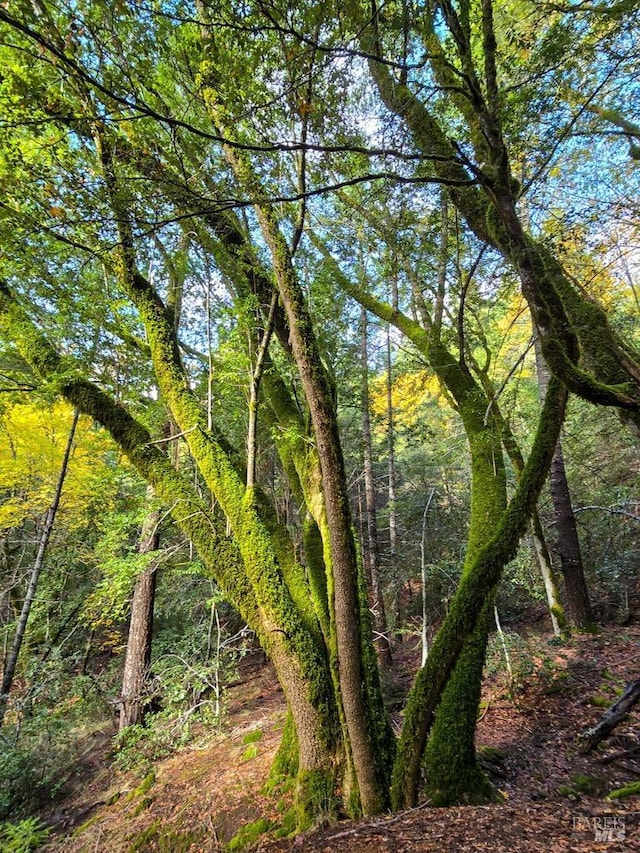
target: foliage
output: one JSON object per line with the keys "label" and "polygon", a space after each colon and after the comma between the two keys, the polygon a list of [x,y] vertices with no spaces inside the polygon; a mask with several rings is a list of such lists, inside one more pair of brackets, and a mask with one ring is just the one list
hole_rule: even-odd
{"label": "foliage", "polygon": [[57,800],[71,790],[73,775],[72,768],[83,743],[104,723],[105,715],[110,713],[104,691],[107,684],[99,682],[88,676],[73,676],[68,669],[74,665],[68,659],[53,659],[29,673],[31,689],[20,694],[3,727],[3,748],[0,758],[0,817],[26,814]]}
{"label": "foliage", "polygon": [[[140,523],[149,507],[142,481],[152,487],[164,518],[149,697],[164,705],[148,726],[125,733],[118,761],[148,763],[187,731],[196,708],[217,723],[223,686],[238,657],[224,645],[236,632],[224,595],[271,656],[304,736],[297,742],[301,827],[317,813],[385,809],[394,749],[373,658],[369,619],[351,518],[360,472],[353,296],[397,331],[389,332],[390,365],[382,352],[371,352],[374,434],[382,463],[390,431],[385,393],[390,380],[399,477],[396,497],[386,499],[384,464],[376,469],[382,521],[400,520],[399,548],[383,534],[384,580],[399,622],[416,611],[418,570],[426,558],[428,618],[444,626],[435,640],[439,656],[412,694],[394,770],[410,800],[437,705],[433,742],[443,736],[438,717],[461,704],[440,700],[450,678],[467,706],[476,704],[485,637],[476,636],[474,667],[456,665],[481,610],[489,607],[500,581],[500,607],[519,613],[541,592],[527,553],[516,548],[536,503],[564,407],[564,395],[537,431],[540,409],[529,342],[532,317],[552,373],[582,398],[622,409],[640,424],[637,335],[634,325],[638,174],[626,147],[637,142],[637,4],[543,7],[528,0],[384,6],[272,3],[96,4],[79,2],[2,7],[0,173],[3,184],[0,243],[6,260],[0,287],[0,364],[11,394],[2,408],[0,495],[1,625],[8,634],[15,623],[57,453],[46,427],[66,413],[61,397],[106,427],[116,445],[85,423],[75,479],[57,531],[43,594],[34,611],[14,720],[22,724],[19,702],[40,684],[37,662],[60,653],[66,681],[103,671],[115,693],[113,673],[101,660],[121,651],[132,585],[153,558],[136,553]],[[637,447],[614,431],[580,435],[585,409],[575,407],[566,427],[575,491],[597,592],[628,617],[636,546]],[[473,707],[444,754],[449,771],[464,738],[473,742]],[[504,469],[515,443],[530,460],[521,477]],[[257,486],[247,484],[247,462],[257,451]],[[621,506],[628,514],[618,527],[603,520]],[[27,406],[14,402],[25,390],[40,395]]]}
{"label": "foliage", "polygon": [[29,817],[17,823],[7,823],[0,826],[0,837],[5,853],[29,853],[45,843],[50,833],[49,829],[36,817]]}

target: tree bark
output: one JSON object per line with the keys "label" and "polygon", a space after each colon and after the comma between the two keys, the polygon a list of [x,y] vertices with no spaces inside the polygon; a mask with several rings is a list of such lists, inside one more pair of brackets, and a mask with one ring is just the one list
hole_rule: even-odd
{"label": "tree bark", "polygon": [[291,344],[312,419],[322,474],[323,491],[328,525],[331,573],[333,584],[333,603],[342,699],[363,814],[375,814],[384,809],[387,801],[379,759],[374,748],[377,733],[371,730],[363,686],[369,680],[363,670],[362,651],[362,615],[358,594],[358,571],[356,551],[351,524],[344,466],[332,397],[313,334],[311,321],[284,247],[269,215],[265,208],[259,212],[265,237],[271,248],[279,289],[291,332]]}
{"label": "tree bark", "polygon": [[368,575],[370,581],[371,610],[373,619],[374,639],[379,662],[384,667],[389,667],[392,663],[392,655],[389,640],[385,608],[381,582],[376,503],[376,495],[373,463],[369,392],[368,343],[367,312],[363,307],[361,313],[361,400],[363,435],[364,476],[367,538],[366,558],[368,563]]}
{"label": "tree bark", "polygon": [[449,612],[435,638],[425,666],[420,670],[409,697],[394,767],[392,785],[392,801],[394,808],[409,808],[415,804],[423,751],[443,689],[459,659],[466,640],[476,627],[487,604],[488,594],[498,583],[504,567],[514,556],[547,475],[556,441],[563,421],[566,402],[566,389],[555,379],[549,386],[549,392],[541,414],[534,443],[520,480],[495,532],[475,555],[452,600]]}
{"label": "tree bark", "polygon": [[[445,806],[463,803],[479,804],[490,800],[494,797],[491,785],[476,760],[475,735],[484,663],[493,606],[494,587],[485,589],[486,601],[479,615],[473,632],[467,639],[441,697],[424,755],[427,793],[435,806]],[[500,433],[494,430],[492,421],[483,423],[486,401],[482,394],[477,397],[471,395],[461,413],[469,441],[472,468],[470,517],[463,577],[473,571],[477,555],[499,526],[506,506],[506,483]]]}
{"label": "tree bark", "polygon": [[369,659],[373,648],[369,615],[352,527],[345,470],[335,408],[335,395],[318,346],[308,308],[293,265],[291,254],[257,176],[241,153],[226,147],[225,154],[238,180],[254,197],[257,216],[265,242],[269,248],[278,289],[290,332],[289,340],[311,418],[322,478],[322,495],[326,518],[326,529],[323,534],[328,582],[332,586],[329,597],[337,654],[340,696],[357,785],[357,798],[364,814],[379,814],[388,804],[387,789],[390,755],[393,748],[388,720],[384,708],[375,657]]}
{"label": "tree bark", "polygon": [[587,753],[593,750],[602,740],[606,739],[616,726],[623,721],[629,712],[640,700],[640,678],[627,686],[623,694],[606,712],[601,720],[597,725],[583,733],[581,737],[583,741],[581,751]]}
{"label": "tree bark", "polygon": [[[132,601],[122,685],[119,724],[120,731],[131,725],[142,724],[145,712],[144,687],[150,664],[157,565],[152,557],[152,562],[140,573],[135,582]],[[160,540],[158,527],[160,517],[158,509],[148,514],[142,526],[138,550],[139,554],[152,554],[158,550]],[[152,497],[152,490],[148,487],[147,496]]]}
{"label": "tree bark", "polygon": [[275,552],[278,541],[287,535],[270,535],[252,502],[243,502],[244,486],[216,440],[201,422],[201,412],[190,395],[176,359],[177,349],[173,327],[149,283],[137,275],[135,284],[127,289],[146,324],[154,366],[162,384],[163,395],[171,404],[176,422],[188,439],[195,459],[223,506],[235,535],[234,542],[227,537],[224,524],[201,498],[193,483],[177,472],[146,430],[128,411],[91,382],[80,379],[60,381],[60,375],[69,368],[15,300],[5,282],[0,279],[0,329],[14,340],[22,356],[41,377],[60,383],[61,393],[70,403],[105,427],[171,514],[198,551],[205,566],[259,638],[273,663],[295,721],[299,758],[298,789],[301,826],[309,826],[325,803],[334,803],[337,771],[341,757],[334,694],[325,650],[319,640],[320,632],[312,610],[303,568],[282,553],[282,563]]}
{"label": "tree bark", "polygon": [[578,628],[588,628],[593,626],[594,620],[589,594],[585,578],[581,552],[565,469],[561,443],[559,439],[553,459],[550,472],[549,485],[555,511],[557,535],[557,547],[561,560],[561,569],[564,579],[569,616],[572,625]]}
{"label": "tree bark", "polygon": [[567,626],[562,605],[559,599],[551,556],[544,535],[539,515],[536,509],[532,517],[532,536],[534,548],[544,585],[554,636],[559,637]]}
{"label": "tree bark", "polygon": [[6,659],[0,691],[0,727],[2,726],[13,681],[20,651],[25,634],[30,613],[36,595],[39,578],[43,567],[47,549],[58,509],[67,472],[80,412],[76,406],[74,410],[73,419],[67,442],[56,488],[52,502],[47,513],[41,536],[37,553],[12,644]]}
{"label": "tree bark", "polygon": [[[564,579],[570,623],[577,628],[588,628],[593,625],[594,620],[588,590],[585,579],[580,546],[564,463],[561,441],[559,437],[550,468],[549,487],[555,512],[557,536],[557,548],[561,561],[561,569]],[[549,370],[545,362],[536,329],[535,351],[540,397],[544,400],[549,380]]]}
{"label": "tree bark", "polygon": [[[390,573],[393,583],[393,617],[395,625],[400,625],[402,619],[400,593],[400,579],[398,575],[398,535],[397,502],[396,494],[397,486],[395,441],[395,428],[393,404],[393,372],[391,324],[387,324],[386,335],[386,389],[387,411],[387,443],[388,465],[388,498],[389,540],[389,553]],[[392,306],[397,309],[398,303],[397,283],[395,278],[392,282]]]}

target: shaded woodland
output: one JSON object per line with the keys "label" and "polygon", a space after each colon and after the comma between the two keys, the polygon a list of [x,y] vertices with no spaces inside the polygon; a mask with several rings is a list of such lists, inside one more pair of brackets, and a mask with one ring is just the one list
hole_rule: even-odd
{"label": "shaded woodland", "polygon": [[[553,648],[589,649],[587,638],[618,625],[620,644],[637,642],[640,400],[638,162],[640,155],[638,4],[493,2],[377,3],[81,2],[16,1],[0,7],[0,177],[0,626],[4,645],[0,697],[0,817],[9,832],[40,832],[33,816],[74,790],[69,769],[97,732],[111,739],[111,766],[151,779],[154,765],[204,731],[223,731],[233,697],[256,665],[267,667],[284,698],[279,746],[271,752],[268,788],[288,797],[280,835],[295,834],[347,818],[373,818],[414,808],[487,805],[504,800],[497,771],[476,744],[490,678],[513,698],[561,667]],[[625,668],[626,704],[603,741],[635,706],[640,672]],[[626,784],[637,778],[633,732],[625,732]],[[198,825],[193,849],[217,849],[217,832]],[[151,836],[138,849],[165,849]],[[256,841],[239,833],[235,850]]]}

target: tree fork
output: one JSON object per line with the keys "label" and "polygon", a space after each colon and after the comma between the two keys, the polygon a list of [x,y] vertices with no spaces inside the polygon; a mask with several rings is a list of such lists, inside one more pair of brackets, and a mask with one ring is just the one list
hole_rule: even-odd
{"label": "tree fork", "polygon": [[52,502],[47,512],[37,552],[13,641],[5,663],[0,691],[0,729],[3,722],[17,664],[29,617],[36,593],[39,579],[44,563],[46,553],[59,505],[66,477],[80,412],[76,406],[72,422],[55,491]]}
{"label": "tree fork", "polygon": [[[83,379],[59,382],[60,393],[81,412],[90,416],[107,430],[145,480],[152,485],[159,500],[171,508],[171,514],[187,536],[192,540],[205,565],[249,625],[255,630],[272,661],[294,714],[300,747],[301,770],[334,778],[334,709],[330,680],[326,663],[311,635],[304,630],[293,608],[289,608],[284,618],[286,631],[269,617],[256,599],[254,589],[242,565],[239,548],[225,537],[222,524],[208,510],[192,488],[172,466],[163,452],[154,444],[148,431],[123,408],[95,385]],[[22,356],[43,379],[56,382],[59,374],[69,375],[68,367],[14,300],[5,282],[0,279],[0,327],[15,341]]]}
{"label": "tree fork", "polygon": [[412,807],[415,803],[422,756],[437,705],[467,637],[472,633],[487,599],[487,590],[493,590],[500,579],[503,568],[514,556],[547,475],[564,416],[567,394],[565,387],[555,377],[551,382],[539,421],[533,445],[520,481],[507,507],[496,533],[476,555],[468,572],[462,579],[452,602],[450,610],[434,641],[431,652],[424,667],[420,670],[408,701],[392,778],[392,804],[395,809]]}

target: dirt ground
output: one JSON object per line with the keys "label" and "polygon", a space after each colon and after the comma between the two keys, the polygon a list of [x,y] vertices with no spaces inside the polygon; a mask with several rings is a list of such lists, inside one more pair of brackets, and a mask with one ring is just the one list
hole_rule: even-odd
{"label": "dirt ground", "polygon": [[[532,634],[509,652],[514,679],[510,684],[498,648],[489,663],[478,730],[478,745],[485,767],[504,802],[491,806],[432,809],[427,802],[412,810],[365,821],[347,821],[294,838],[273,839],[277,828],[290,804],[288,797],[261,793],[284,723],[284,701],[270,666],[253,666],[245,672],[242,684],[233,688],[223,730],[202,733],[194,742],[155,766],[155,777],[146,780],[115,772],[106,756],[106,738],[96,740],[90,764],[83,769],[75,796],[44,817],[55,827],[56,836],[45,849],[51,853],[125,853],[163,851],[167,853],[222,851],[240,827],[264,817],[274,829],[256,838],[252,848],[267,853],[318,853],[332,850],[353,853],[464,853],[469,850],[502,853],[579,853],[640,851],[640,795],[611,801],[604,798],[608,792],[640,778],[640,708],[636,708],[610,739],[590,756],[580,753],[578,735],[598,720],[626,684],[640,677],[640,625],[605,630],[597,635],[580,635],[560,645],[546,636]],[[416,643],[406,642],[397,648],[392,679],[395,694],[409,684],[417,663]],[[400,711],[394,710],[394,723],[400,723]]]}

